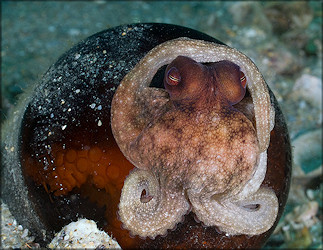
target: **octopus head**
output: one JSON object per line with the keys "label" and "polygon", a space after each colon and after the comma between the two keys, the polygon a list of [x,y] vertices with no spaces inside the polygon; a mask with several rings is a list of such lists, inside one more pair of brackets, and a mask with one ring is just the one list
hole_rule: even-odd
{"label": "octopus head", "polygon": [[[183,220],[185,214],[192,210],[198,219],[208,226],[216,226],[225,233],[233,235],[240,234],[255,235],[260,234],[270,229],[274,223],[278,212],[278,202],[275,193],[266,187],[261,187],[267,169],[267,151],[271,131],[274,125],[274,115],[267,86],[257,68],[251,60],[243,54],[229,47],[203,41],[181,38],[166,42],[154,48],[127,74],[120,84],[113,98],[111,112],[112,117],[111,122],[113,134],[122,152],[136,167],[125,180],[119,204],[119,215],[124,227],[134,235],[153,238],[159,235],[166,235],[168,229],[172,229]],[[164,77],[164,89],[150,87],[150,83],[157,70],[167,64]],[[252,105],[251,113],[243,101],[247,87]]]}
{"label": "octopus head", "polygon": [[206,65],[199,63],[188,57],[183,56],[179,56],[170,63],[166,69],[166,73],[164,77],[164,84],[165,88],[169,94],[172,101],[179,104],[187,102],[191,104],[203,98],[204,98],[204,102],[209,99],[214,99],[216,98],[230,105],[236,104],[242,100],[246,91],[246,79],[243,72],[241,71],[239,66],[229,61],[225,60],[208,64]]}

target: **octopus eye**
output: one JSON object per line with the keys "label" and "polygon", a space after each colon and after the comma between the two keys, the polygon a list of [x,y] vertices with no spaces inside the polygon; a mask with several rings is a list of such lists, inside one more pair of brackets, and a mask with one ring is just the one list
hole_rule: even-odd
{"label": "octopus eye", "polygon": [[242,87],[245,88],[247,84],[247,82],[245,74],[241,71],[240,72],[240,79]]}
{"label": "octopus eye", "polygon": [[167,72],[167,76],[166,80],[169,85],[176,85],[181,81],[181,77],[179,72],[177,68],[173,67]]}

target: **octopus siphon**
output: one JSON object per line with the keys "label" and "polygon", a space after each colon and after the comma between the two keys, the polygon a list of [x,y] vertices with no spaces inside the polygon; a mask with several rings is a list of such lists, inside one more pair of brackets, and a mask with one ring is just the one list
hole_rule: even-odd
{"label": "octopus siphon", "polygon": [[[113,98],[111,111],[111,124],[114,137],[123,154],[136,167],[125,180],[121,195],[118,214],[124,228],[128,229],[132,235],[153,239],[159,235],[166,235],[168,230],[174,229],[183,219],[186,214],[192,210],[198,220],[206,226],[215,226],[228,235],[257,235],[267,231],[274,225],[278,211],[278,200],[273,190],[261,185],[265,176],[267,165],[267,150],[270,139],[270,132],[274,126],[274,113],[267,86],[259,70],[249,58],[237,50],[230,47],[209,42],[184,38],[178,38],[161,44],[151,50],[125,77],[120,84]],[[247,88],[252,99],[255,123],[249,115],[235,107],[244,99]],[[167,64],[164,76],[164,89],[149,86],[157,70]]]}

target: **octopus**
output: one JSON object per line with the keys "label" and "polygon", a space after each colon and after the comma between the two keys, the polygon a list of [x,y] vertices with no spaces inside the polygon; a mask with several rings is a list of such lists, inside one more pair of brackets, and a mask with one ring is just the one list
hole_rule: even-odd
{"label": "octopus", "polygon": [[[234,48],[209,42],[184,38],[177,38],[163,43],[152,49],[123,79],[117,89],[112,101],[111,114],[111,126],[114,137],[120,149],[125,156],[135,167],[126,178],[121,195],[118,214],[123,226],[134,236],[154,238],[160,235],[166,235],[168,230],[174,229],[176,225],[184,220],[184,216],[190,211],[194,212],[196,220],[207,227],[214,226],[228,235],[257,235],[268,231],[274,224],[278,211],[278,200],[273,190],[261,185],[265,177],[267,165],[267,150],[270,139],[270,132],[274,126],[274,110],[271,103],[268,88],[256,65],[245,55]],[[248,115],[236,108],[245,96],[247,88],[252,99],[255,122]],[[164,76],[164,88],[157,88],[149,86],[157,70],[167,64]]]}

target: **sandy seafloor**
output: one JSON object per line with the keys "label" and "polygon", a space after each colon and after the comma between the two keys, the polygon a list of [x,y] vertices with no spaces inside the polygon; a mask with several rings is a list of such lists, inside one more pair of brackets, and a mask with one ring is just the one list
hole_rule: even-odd
{"label": "sandy seafloor", "polygon": [[[293,148],[293,160],[294,164],[292,184],[289,198],[284,215],[274,233],[264,248],[322,248],[322,132],[322,1],[298,2],[222,2],[212,1],[198,2],[190,1],[186,2],[114,1],[74,2],[16,1],[2,1],[1,6],[1,60],[2,122],[10,115],[10,108],[15,105],[20,93],[37,81],[58,58],[61,54],[83,39],[95,33],[118,25],[139,22],[159,22],[181,25],[204,32],[241,51],[247,55],[256,63],[270,87],[275,94],[285,115],[289,129]],[[2,203],[1,247],[37,247],[37,242],[33,242],[33,237],[12,218],[6,206]]]}

